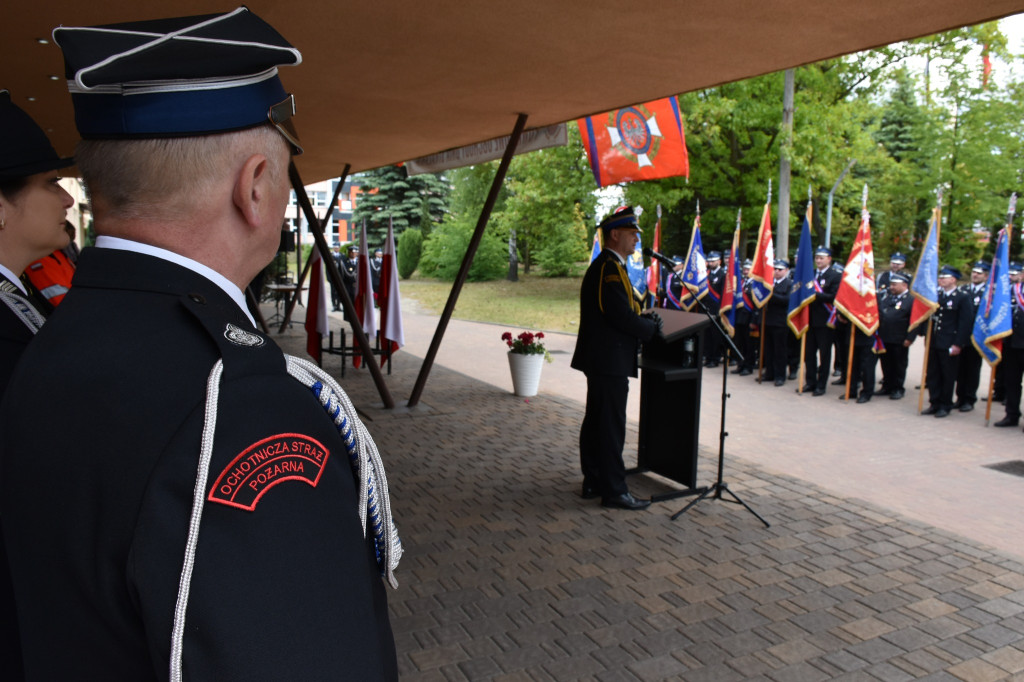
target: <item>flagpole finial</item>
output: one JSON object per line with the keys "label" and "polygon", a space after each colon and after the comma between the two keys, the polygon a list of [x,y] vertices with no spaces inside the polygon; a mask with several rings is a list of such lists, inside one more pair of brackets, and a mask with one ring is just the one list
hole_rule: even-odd
{"label": "flagpole finial", "polygon": [[862,195],[862,209],[865,210],[867,209],[868,187],[867,183],[864,184]]}
{"label": "flagpole finial", "polygon": [[701,213],[700,205],[700,201],[699,198],[696,202],[696,213],[699,217]]}
{"label": "flagpole finial", "polygon": [[809,182],[807,195],[808,197],[808,204],[812,203],[812,187],[810,183]]}
{"label": "flagpole finial", "polygon": [[941,208],[943,195],[943,189],[942,185],[939,185],[936,190],[936,206]]}
{"label": "flagpole finial", "polygon": [[772,182],[771,178],[769,178],[768,183],[768,190],[767,195],[766,204],[770,204],[771,203],[772,191]]}
{"label": "flagpole finial", "polygon": [[1011,217],[1012,222],[1012,216],[1016,214],[1017,193],[1013,192],[1010,198],[1009,203],[1008,212]]}
{"label": "flagpole finial", "polygon": [[739,230],[741,226],[741,224],[742,208],[739,208],[737,212],[736,227],[737,230]]}
{"label": "flagpole finial", "polygon": [[662,216],[662,206],[659,204],[657,204],[656,209],[656,214],[659,219],[659,221]]}

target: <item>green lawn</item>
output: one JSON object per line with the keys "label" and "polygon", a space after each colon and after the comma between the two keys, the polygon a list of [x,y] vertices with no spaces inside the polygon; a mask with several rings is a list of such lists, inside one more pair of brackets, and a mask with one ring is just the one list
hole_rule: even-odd
{"label": "green lawn", "polygon": [[[579,291],[582,277],[568,278],[545,278],[534,274],[520,275],[518,283],[505,280],[487,282],[467,282],[462,289],[453,316],[460,319],[498,323],[533,330],[577,332],[579,317]],[[416,274],[411,278],[400,282],[401,297],[415,300],[426,311],[439,314],[443,311],[452,287],[451,283],[425,279]]]}

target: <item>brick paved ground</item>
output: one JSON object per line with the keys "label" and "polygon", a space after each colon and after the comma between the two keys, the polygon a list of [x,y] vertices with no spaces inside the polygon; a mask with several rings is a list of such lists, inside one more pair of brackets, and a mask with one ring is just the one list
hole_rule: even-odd
{"label": "brick paved ground", "polygon": [[[802,416],[813,428],[836,429],[843,441],[859,438],[891,450],[904,475],[875,469],[876,486],[904,508],[920,497],[933,504],[935,483],[913,480],[921,465],[889,440],[910,425],[927,435],[948,424],[950,433],[910,441],[911,451],[936,449],[940,472],[974,472],[979,449],[960,446],[968,427],[1019,448],[1021,434],[998,434],[957,415],[943,422],[914,416],[891,417],[889,406],[840,404],[834,397],[819,399],[814,409],[789,390],[736,382],[730,407],[730,448],[745,454],[728,458],[725,479],[773,525],[767,529],[738,505],[705,501],[675,522],[668,517],[684,502],[663,503],[643,512],[612,511],[580,499],[576,441],[582,407],[571,372],[551,369],[568,363],[565,355],[546,368],[541,395],[526,402],[498,385],[492,360],[501,330],[484,324],[474,330],[453,324],[460,341],[446,340],[419,407],[384,411],[367,371],[348,371],[342,383],[364,415],[387,464],[394,509],[406,550],[390,600],[403,680],[910,680],[1024,680],[1024,564],[1017,555],[914,519],[899,508],[860,500],[863,495],[834,489],[862,485],[853,475],[836,477],[830,490],[804,479],[800,468],[782,474],[776,451],[790,458],[817,447],[793,448],[793,428],[770,429],[753,405]],[[720,395],[706,388],[703,406],[701,480],[714,476]],[[400,405],[408,396],[421,363],[413,350],[430,342],[421,331],[397,359],[388,383]],[[646,496],[672,487],[655,476],[632,477],[633,491]],[[1020,498],[1021,480],[1002,474],[989,497],[1011,502],[1001,485],[1010,480]],[[302,337],[286,334],[282,345],[300,353]],[[1020,533],[1020,514],[1002,521],[1010,534]],[[636,452],[636,423],[631,420],[627,454]],[[854,410],[874,409],[870,419],[852,417]],[[987,505],[983,478],[979,492],[978,505]],[[940,483],[954,491],[961,481],[949,480]],[[407,329],[427,323],[407,317]],[[552,347],[569,341],[552,336]],[[761,435],[755,447],[750,429]]]}

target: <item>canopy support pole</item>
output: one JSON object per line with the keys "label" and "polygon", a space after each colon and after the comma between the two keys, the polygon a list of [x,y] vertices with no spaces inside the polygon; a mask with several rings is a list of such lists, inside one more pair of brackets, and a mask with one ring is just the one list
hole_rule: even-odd
{"label": "canopy support pole", "polygon": [[476,252],[482,239],[483,234],[503,183],[509,166],[526,123],[527,115],[521,112],[518,117],[502,159],[499,165],[461,265],[427,353],[407,404],[410,408],[418,404],[447,327]]}

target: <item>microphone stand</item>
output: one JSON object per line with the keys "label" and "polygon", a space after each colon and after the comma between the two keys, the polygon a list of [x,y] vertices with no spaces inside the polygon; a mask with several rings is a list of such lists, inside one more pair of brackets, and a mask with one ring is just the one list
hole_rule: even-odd
{"label": "microphone stand", "polygon": [[[722,493],[726,493],[733,498],[724,501],[740,504],[763,523],[767,528],[771,525],[751,507],[732,491],[723,480],[725,438],[729,435],[725,429],[726,421],[726,402],[730,396],[727,392],[727,383],[729,371],[728,356],[723,364],[723,372],[722,391],[717,480],[683,508],[671,516],[671,520],[675,520],[713,492],[713,500],[723,500]],[[718,333],[725,341],[731,351],[742,364],[744,358],[729,335],[725,331],[716,318],[701,299],[694,297],[696,301]]]}

